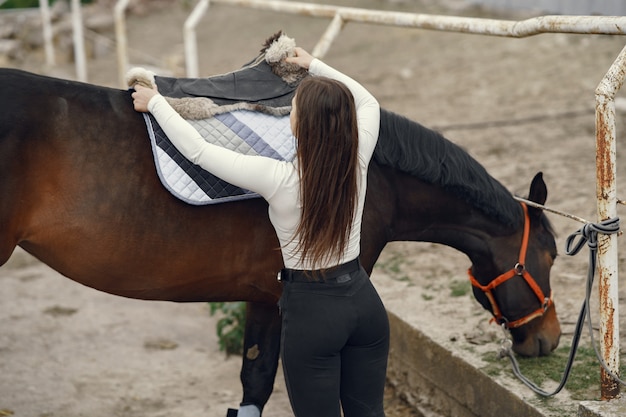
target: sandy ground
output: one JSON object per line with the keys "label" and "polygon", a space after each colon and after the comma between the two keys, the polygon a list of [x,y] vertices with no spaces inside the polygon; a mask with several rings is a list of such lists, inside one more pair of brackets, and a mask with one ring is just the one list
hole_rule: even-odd
{"label": "sandy ground", "polygon": [[[215,330],[215,318],[209,317],[208,304],[182,304],[130,300],[98,292],[75,283],[56,273],[23,252],[17,252],[1,272],[3,294],[0,341],[1,368],[0,389],[0,410],[11,410],[18,416],[30,417],[57,416],[73,417],[126,416],[225,416],[227,407],[237,407],[241,394],[238,381],[240,358],[235,356],[228,358],[219,350]],[[284,391],[280,386],[281,379],[277,379],[276,394],[268,407],[288,408]]]}
{"label": "sandy ground", "polygon": [[[542,170],[549,190],[548,206],[591,220],[595,219],[594,89],[624,45],[624,38],[607,36],[547,34],[525,39],[508,39],[349,23],[324,59],[363,82],[379,99],[383,106],[438,130],[468,150],[495,177],[514,193],[525,196],[534,173]],[[25,417],[130,416],[223,416],[227,407],[236,407],[241,395],[238,378],[240,358],[226,358],[218,350],[214,329],[215,319],[209,317],[206,305],[186,305],[128,300],[97,292],[69,281],[19,251],[0,271],[3,301],[0,305],[0,409]],[[384,251],[373,278],[385,301],[397,308],[432,319],[422,320],[427,331],[444,331],[453,349],[497,350],[498,330],[487,326],[488,316],[469,295],[452,298],[451,287],[466,280],[467,257],[451,249],[431,244],[394,243]],[[198,32],[201,76],[231,71],[255,56],[265,38],[281,29],[310,51],[324,31],[329,21],[213,5]],[[182,23],[189,10],[178,5],[129,18],[128,26],[132,65],[156,65],[160,71],[182,76]],[[558,235],[559,257],[551,275],[556,303],[564,332],[563,343],[568,344],[583,296],[587,262],[586,251],[575,257],[564,256],[564,241],[581,224],[550,214]],[[344,1],[331,3],[369,8],[471,16],[484,14],[476,9],[460,9],[456,1],[446,3],[448,9],[433,1]],[[89,62],[89,82],[119,87],[114,51],[101,47],[98,59]],[[280,375],[266,414],[277,417],[291,415]],[[70,78],[74,69],[67,65],[43,71],[41,54],[18,66]],[[622,93],[618,93],[618,136],[623,130]],[[626,165],[618,140],[618,169],[623,179]],[[398,267],[392,275],[387,267],[394,262]],[[620,290],[623,316],[625,290]]]}

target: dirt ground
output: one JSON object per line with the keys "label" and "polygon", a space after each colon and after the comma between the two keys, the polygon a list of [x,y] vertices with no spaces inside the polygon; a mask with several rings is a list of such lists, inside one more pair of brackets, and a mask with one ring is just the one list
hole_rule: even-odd
{"label": "dirt ground", "polygon": [[[619,36],[546,34],[525,39],[509,39],[352,23],[347,25],[324,59],[359,80],[377,96],[382,106],[438,130],[470,152],[491,174],[517,195],[526,195],[533,175],[542,170],[549,191],[548,206],[595,221],[595,161],[594,90],[626,42]],[[213,317],[209,317],[207,306],[129,300],[97,292],[65,279],[19,250],[0,271],[2,298],[0,305],[0,414],[29,417],[128,416],[139,417],[224,416],[227,407],[236,407],[241,396],[238,357],[225,358],[218,350]],[[451,287],[466,280],[467,257],[449,248],[431,244],[393,243],[386,248],[372,277],[386,302],[393,304],[402,296],[402,309],[432,314],[425,326],[450,332],[454,347],[497,350],[497,330],[486,325],[489,315],[468,295],[451,298]],[[198,32],[201,76],[231,71],[255,56],[265,38],[280,29],[311,51],[329,22],[325,20],[212,5]],[[189,11],[182,3],[130,15],[128,26],[132,65],[155,66],[158,72],[183,76],[182,24]],[[551,276],[558,314],[564,331],[562,343],[568,344],[583,299],[587,264],[586,250],[574,258],[564,255],[564,240],[581,226],[576,221],[549,214],[557,232],[559,255]],[[480,10],[461,7],[462,2],[357,0],[323,1],[323,3],[413,12],[517,19],[529,16],[493,16]],[[89,62],[88,75],[90,83],[119,87],[114,51],[101,45],[97,58]],[[281,374],[265,414],[276,417],[291,416]],[[14,65],[71,79],[74,73],[71,64],[44,69],[42,53]],[[624,178],[626,157],[620,150],[624,128],[624,93],[617,94],[618,178]],[[389,417],[409,416],[407,409],[389,410]],[[621,313],[624,317],[626,290],[620,290]],[[622,318],[622,340],[626,331],[626,319]],[[389,264],[397,266],[391,274]]]}

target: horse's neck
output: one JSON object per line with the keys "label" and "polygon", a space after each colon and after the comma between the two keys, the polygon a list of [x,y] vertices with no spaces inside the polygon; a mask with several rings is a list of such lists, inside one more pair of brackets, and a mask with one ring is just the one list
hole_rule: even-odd
{"label": "horse's neck", "polygon": [[446,192],[439,188],[413,178],[406,177],[400,179],[399,183],[402,187],[399,193],[392,227],[393,235],[389,241],[416,241],[438,243],[454,248],[466,254],[474,262],[484,262],[486,258],[490,258],[494,240],[511,234],[515,231],[486,215],[450,192]]}

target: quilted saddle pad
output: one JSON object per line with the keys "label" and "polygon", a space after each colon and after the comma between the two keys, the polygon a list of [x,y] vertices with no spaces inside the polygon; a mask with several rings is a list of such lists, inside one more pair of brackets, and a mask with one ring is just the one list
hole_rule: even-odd
{"label": "quilted saddle pad", "polygon": [[[232,112],[220,114],[207,119],[189,121],[201,134],[206,141],[248,155],[261,155],[279,160],[292,161],[295,155],[295,141],[290,126],[289,116],[277,116],[246,110],[237,110]],[[186,159],[175,147],[167,137],[152,115],[144,113],[158,175],[164,185],[173,195],[189,204],[202,205],[259,197],[256,193],[241,188],[224,181]]]}

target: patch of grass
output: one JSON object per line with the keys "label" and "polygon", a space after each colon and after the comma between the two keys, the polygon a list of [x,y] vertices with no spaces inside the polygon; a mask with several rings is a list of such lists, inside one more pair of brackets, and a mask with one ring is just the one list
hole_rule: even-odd
{"label": "patch of grass", "polygon": [[397,274],[401,272],[401,268],[402,264],[406,262],[405,258],[399,254],[394,253],[390,258],[384,261],[379,260],[375,266],[383,270],[388,273],[393,274]]}
{"label": "patch of grass", "polygon": [[[570,393],[573,399],[579,401],[600,399],[600,365],[592,346],[579,346],[571,373],[565,386]],[[536,358],[527,358],[517,357],[522,374],[531,381],[540,387],[544,386],[546,381],[551,380],[559,383],[563,376],[570,350],[570,346],[561,346],[548,356]],[[482,359],[489,364],[481,369],[489,376],[496,377],[505,373],[513,374],[508,360],[499,360],[494,353],[484,354]],[[621,359],[620,372],[623,376],[626,372],[626,354]]]}
{"label": "patch of grass", "polygon": [[[599,396],[600,367],[592,347],[585,347],[579,346],[574,364],[569,378],[565,387],[572,393],[572,398],[578,400],[595,399]],[[563,376],[564,371],[569,353],[569,346],[559,348],[549,356],[540,358],[520,358],[519,361],[521,369],[526,369],[525,374],[528,378],[538,383],[542,383],[548,379],[559,382]]]}
{"label": "patch of grass", "polygon": [[460,281],[458,280],[454,280],[449,284],[450,292],[451,297],[461,297],[467,295],[471,290],[471,283],[467,280]]}
{"label": "patch of grass", "polygon": [[406,282],[410,282],[410,279],[408,275],[405,274],[403,275],[393,277],[393,279],[398,280],[396,281]]}
{"label": "patch of grass", "polygon": [[411,282],[410,278],[407,274],[403,273],[403,266],[407,263],[407,259],[402,255],[398,253],[393,253],[393,255],[384,261],[378,261],[375,266],[375,267],[380,269],[384,271],[393,279],[398,281],[407,282]]}

